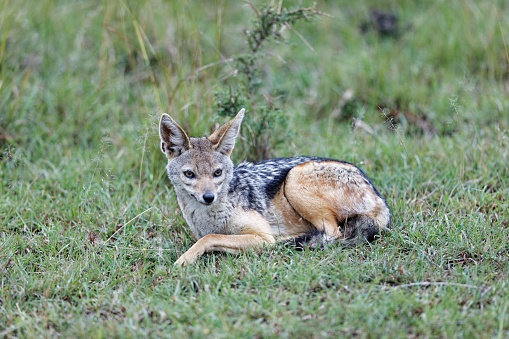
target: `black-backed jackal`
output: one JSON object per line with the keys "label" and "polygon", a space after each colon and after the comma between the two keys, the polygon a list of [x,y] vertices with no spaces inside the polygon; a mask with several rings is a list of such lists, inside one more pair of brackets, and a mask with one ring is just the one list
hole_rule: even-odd
{"label": "black-backed jackal", "polygon": [[162,115],[160,122],[161,149],[168,159],[167,171],[174,188],[180,209],[196,240],[195,244],[174,263],[180,265],[192,263],[205,252],[220,251],[234,253],[283,240],[291,240],[298,246],[316,247],[331,242],[338,241],[346,246],[373,240],[375,236],[387,227],[390,221],[390,212],[388,206],[364,173],[354,165],[343,161],[314,157],[300,157],[273,159],[257,163],[246,162],[234,166],[230,158],[244,115],[243,108],[236,117],[219,128],[208,137],[190,138],[178,124],[167,114]]}

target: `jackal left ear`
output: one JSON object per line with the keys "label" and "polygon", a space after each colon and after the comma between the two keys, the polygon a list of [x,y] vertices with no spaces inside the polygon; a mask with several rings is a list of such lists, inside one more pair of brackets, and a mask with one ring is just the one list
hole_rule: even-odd
{"label": "jackal left ear", "polygon": [[214,144],[214,149],[219,152],[225,155],[230,156],[234,148],[235,142],[240,130],[241,123],[244,117],[245,108],[242,108],[237,114],[235,118],[220,127],[211,135],[207,138]]}
{"label": "jackal left ear", "polygon": [[161,142],[161,148],[162,152],[166,154],[167,158],[170,159],[178,156],[190,148],[190,142],[188,137],[182,128],[167,114],[163,113],[161,117],[159,127],[159,131]]}

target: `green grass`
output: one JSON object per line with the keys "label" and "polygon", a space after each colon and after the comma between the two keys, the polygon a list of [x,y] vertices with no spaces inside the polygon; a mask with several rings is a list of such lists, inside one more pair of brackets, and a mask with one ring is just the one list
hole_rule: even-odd
{"label": "green grass", "polygon": [[[193,243],[164,172],[165,160],[159,149],[157,122],[161,112],[168,112],[193,135],[207,134],[220,119],[215,115],[214,94],[231,74],[232,64],[214,64],[246,50],[242,33],[255,15],[245,3],[234,1],[1,1],[0,6],[0,336],[15,337],[206,337],[322,337],[326,336],[395,337],[509,337],[509,108],[508,81],[509,7],[506,1],[318,1],[317,8],[333,16],[300,23],[293,28],[314,48],[309,50],[297,35],[287,31],[288,44],[267,46],[263,91],[280,93],[279,104],[287,114],[294,137],[273,152],[274,157],[312,154],[355,162],[370,176],[393,210],[392,230],[372,245],[349,249],[332,246],[322,251],[298,252],[280,245],[239,255],[209,254],[190,267],[174,268],[172,263]],[[396,12],[403,30],[399,38],[381,38],[373,31],[361,35],[359,27],[376,7]],[[409,112],[427,120],[437,132],[430,138],[404,114],[393,127],[384,116],[392,111]],[[351,116],[362,120],[365,126],[353,129],[350,116],[345,118],[338,103],[347,89],[353,91]],[[237,146],[239,155],[245,146],[242,139]]]}

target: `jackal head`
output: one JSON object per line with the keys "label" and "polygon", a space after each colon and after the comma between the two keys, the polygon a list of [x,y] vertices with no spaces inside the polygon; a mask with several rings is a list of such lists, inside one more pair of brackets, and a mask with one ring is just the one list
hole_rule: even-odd
{"label": "jackal head", "polygon": [[192,197],[202,204],[210,205],[217,201],[224,201],[227,196],[229,183],[233,175],[233,164],[230,158],[239,132],[245,109],[241,109],[235,118],[220,127],[208,137],[195,138],[187,136],[184,130],[167,114],[163,114],[160,119],[159,132],[161,140],[161,149],[168,159],[167,172],[178,197],[184,201],[188,195]]}

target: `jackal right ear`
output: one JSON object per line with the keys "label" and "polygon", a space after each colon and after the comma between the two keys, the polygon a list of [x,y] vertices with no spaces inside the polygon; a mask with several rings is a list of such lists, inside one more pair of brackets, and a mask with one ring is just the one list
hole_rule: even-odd
{"label": "jackal right ear", "polygon": [[161,148],[162,152],[166,154],[167,158],[170,159],[178,156],[190,148],[190,142],[188,137],[182,128],[167,114],[163,113],[160,120],[159,129],[159,133],[161,141]]}

